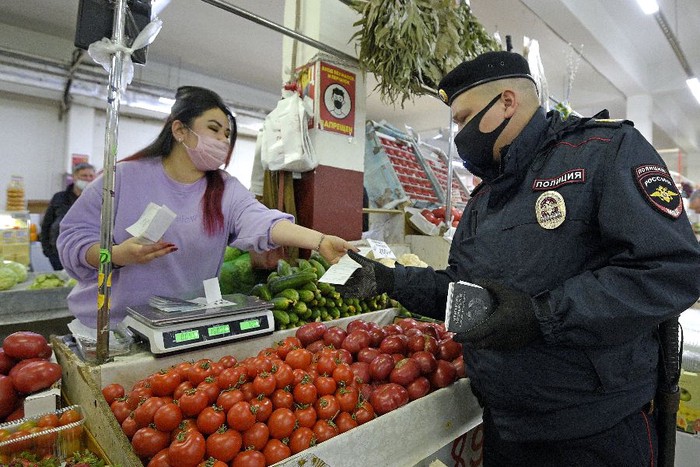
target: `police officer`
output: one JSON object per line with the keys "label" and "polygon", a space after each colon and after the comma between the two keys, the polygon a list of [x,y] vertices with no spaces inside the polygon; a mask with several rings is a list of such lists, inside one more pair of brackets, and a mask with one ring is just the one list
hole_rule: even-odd
{"label": "police officer", "polygon": [[484,407],[484,466],[656,465],[656,434],[651,401],[655,395],[659,349],[656,325],[685,311],[700,296],[700,249],[687,221],[680,195],[660,156],[629,121],[609,120],[605,111],[595,118],[563,117],[557,112],[546,113],[539,105],[537,91],[525,58],[511,52],[488,52],[453,69],[439,84],[439,95],[450,108],[459,130],[454,142],[466,168],[484,181],[473,192],[454,237],[446,271],[396,266],[394,270],[350,252],[362,266],[340,291],[345,295],[366,296],[387,292],[411,311],[444,319],[448,283],[461,280],[476,283],[490,292],[489,317],[456,337],[464,343],[464,357],[473,390]]}

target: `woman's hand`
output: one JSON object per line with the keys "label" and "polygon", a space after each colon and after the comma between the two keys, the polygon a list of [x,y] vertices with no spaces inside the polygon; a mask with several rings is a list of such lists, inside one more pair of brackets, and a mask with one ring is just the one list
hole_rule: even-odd
{"label": "woman's hand", "polygon": [[155,259],[174,252],[179,249],[174,244],[169,242],[161,241],[151,244],[145,244],[139,243],[136,237],[132,237],[120,244],[113,247],[112,256],[112,263],[118,266],[125,266],[131,264],[140,264],[147,263]]}
{"label": "woman's hand", "polygon": [[358,249],[350,243],[339,237],[326,234],[320,243],[318,251],[330,264],[334,264],[338,262],[342,256],[346,254],[347,250],[358,251]]}

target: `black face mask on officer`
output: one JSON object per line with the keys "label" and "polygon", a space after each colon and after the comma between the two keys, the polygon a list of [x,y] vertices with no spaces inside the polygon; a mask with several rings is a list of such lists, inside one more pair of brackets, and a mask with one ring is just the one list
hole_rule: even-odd
{"label": "black face mask on officer", "polygon": [[465,125],[459,133],[455,137],[454,141],[457,151],[465,166],[472,174],[485,180],[494,180],[499,174],[498,166],[494,163],[493,154],[494,146],[497,139],[510,121],[510,117],[505,119],[497,128],[488,133],[484,133],[479,130],[479,126],[483,117],[500,98],[502,94],[499,94]]}

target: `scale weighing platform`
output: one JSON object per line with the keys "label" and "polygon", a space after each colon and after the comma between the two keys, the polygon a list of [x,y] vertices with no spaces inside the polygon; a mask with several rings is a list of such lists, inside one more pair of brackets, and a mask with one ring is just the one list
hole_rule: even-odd
{"label": "scale weighing platform", "polygon": [[149,305],[127,307],[127,315],[122,323],[128,330],[150,344],[150,349],[153,354],[164,354],[217,344],[272,333],[274,329],[274,320],[271,310],[272,304],[255,297],[239,294],[222,296],[230,303],[225,305],[188,311],[166,312]]}

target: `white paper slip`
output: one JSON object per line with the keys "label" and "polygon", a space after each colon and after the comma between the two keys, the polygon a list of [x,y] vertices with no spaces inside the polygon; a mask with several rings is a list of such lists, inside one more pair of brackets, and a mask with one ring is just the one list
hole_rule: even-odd
{"label": "white paper slip", "polygon": [[380,241],[371,239],[367,239],[368,244],[369,244],[374,257],[376,259],[388,258],[396,260],[396,256],[389,246],[384,241]]}
{"label": "white paper slip", "polygon": [[[358,263],[353,260],[346,253],[338,262],[327,269],[325,273],[318,281],[333,284],[345,284],[352,275],[355,270],[361,267]],[[362,254],[362,249],[359,253]]]}
{"label": "white paper slip", "polygon": [[128,233],[147,243],[153,243],[159,241],[176,217],[176,214],[165,205],[160,206],[150,201],[139,219],[133,224],[125,229]]}

